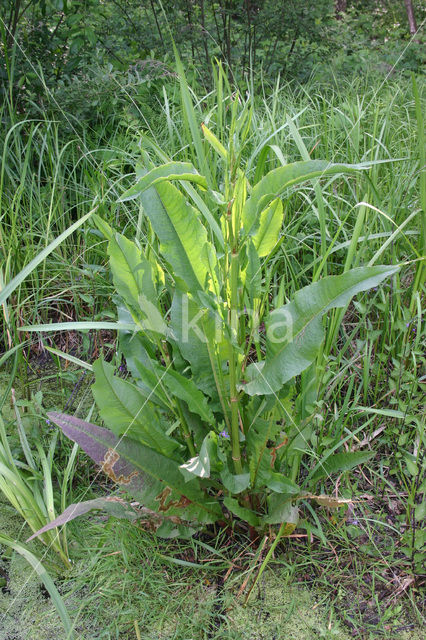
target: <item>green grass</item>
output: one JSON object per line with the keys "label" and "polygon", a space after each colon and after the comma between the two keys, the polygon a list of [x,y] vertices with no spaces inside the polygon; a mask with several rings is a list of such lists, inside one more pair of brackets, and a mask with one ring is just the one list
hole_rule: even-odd
{"label": "green grass", "polygon": [[[419,101],[410,83],[401,78],[374,88],[355,81],[334,90],[313,83],[303,88],[285,85],[242,94],[240,100],[255,108],[248,128],[244,159],[251,176],[300,158],[305,153],[334,162],[393,161],[375,165],[368,175],[313,185],[285,198],[284,240],[276,248],[271,275],[271,304],[315,278],[374,260],[379,253],[381,263],[407,263],[390,286],[357,298],[341,319],[337,313],[329,319],[329,330],[342,325],[323,347],[329,359],[323,372],[321,398],[317,406],[318,435],[309,444],[318,460],[344,439],[352,446],[364,441],[378,453],[368,467],[339,479],[340,496],[368,496],[349,518],[343,509],[332,515],[305,505],[300,537],[285,543],[260,582],[247,610],[235,597],[248,572],[254,569],[254,557],[249,548],[222,588],[220,581],[233,559],[244,550],[244,541],[210,540],[215,553],[194,543],[163,543],[127,523],[87,519],[71,526],[68,538],[74,565],[66,580],[57,580],[81,639],[137,638],[136,621],[142,638],[228,638],[257,640],[273,636],[300,639],[317,637],[346,639],[356,632],[360,638],[420,638],[422,615],[420,592],[424,540],[421,503],[424,496],[424,389],[425,377],[424,278],[419,259],[424,253],[425,205],[421,112],[423,84],[418,80]],[[152,242],[152,234],[139,208],[132,203],[117,203],[117,197],[131,184],[140,141],[158,163],[166,159],[157,149],[164,149],[168,158],[204,163],[215,186],[220,175],[220,160],[198,138],[194,124],[203,122],[223,142],[230,122],[231,101],[226,79],[219,73],[214,92],[203,96],[199,88],[184,93],[185,110],[181,107],[178,89],[170,83],[159,97],[156,116],[148,124],[143,113],[130,119],[115,114],[96,132],[72,121],[72,134],[57,122],[13,119],[0,136],[0,289],[6,285],[50,243],[97,204],[103,217],[130,237]],[[63,408],[79,375],[74,368],[44,368],[41,357],[44,342],[90,362],[103,349],[113,352],[113,334],[31,337],[18,333],[18,326],[52,321],[109,319],[112,292],[103,241],[88,224],[62,242],[14,291],[2,307],[4,369],[1,397],[15,456],[24,462],[16,437],[14,418],[9,409],[11,384],[17,384],[19,401],[42,389],[45,409]],[[34,580],[28,591],[19,591],[28,568],[14,557],[2,561],[14,576],[14,591],[0,595],[0,614],[10,607],[4,628],[15,631],[20,619],[20,637],[43,640],[60,635],[58,617]],[[72,487],[74,496],[81,495],[96,473],[83,457]],[[59,478],[71,450],[62,442],[54,457]],[[0,530],[21,540],[26,538],[15,515],[9,532],[3,515]],[[297,137],[286,118],[291,117],[301,137]],[[181,563],[205,565],[214,561],[206,570]],[[198,95],[192,112],[188,96]],[[333,491],[336,487],[326,483],[320,490]]]}
{"label": "green grass", "polygon": [[[320,508],[315,510],[316,528],[297,530],[301,538],[293,538],[282,545],[253,593],[248,609],[243,607],[244,593],[237,595],[247,576],[256,570],[255,553],[249,541],[224,533],[212,538],[184,542],[159,540],[147,531],[123,521],[93,517],[72,523],[67,534],[73,566],[69,574],[55,580],[80,640],[136,638],[135,620],[143,638],[169,640],[173,638],[260,640],[272,637],[308,640],[316,629],[325,638],[350,638],[355,630],[360,638],[386,637],[416,640],[421,637],[422,613],[421,593],[411,580],[422,568],[412,563],[410,554],[404,551],[404,533],[411,534],[407,526],[406,504],[408,496],[403,494],[399,475],[389,476],[388,461],[384,457],[371,468],[345,478],[338,491],[342,495],[363,495],[369,498],[356,505],[354,513],[348,515],[344,509],[329,514]],[[0,596],[0,614],[8,613],[2,621],[4,632],[19,629],[18,639],[48,640],[63,633],[56,611],[23,560],[2,548],[3,562],[1,566],[10,581],[9,590]],[[73,490],[73,499],[78,499],[89,483],[97,479],[86,498],[99,491],[105,492],[89,463],[80,455]],[[1,503],[1,531],[23,542],[30,532],[8,504]],[[379,449],[388,449],[393,425],[401,436],[397,418],[388,419],[387,433]],[[64,404],[59,393],[46,390],[46,401],[50,407]],[[64,441],[57,455],[57,472],[60,476],[67,454]],[[78,391],[75,408],[79,412],[79,401],[86,403],[87,387]],[[324,433],[333,433],[333,416],[327,415]],[[52,568],[55,560],[51,549],[42,561]],[[32,542],[31,550],[39,554],[45,551],[40,543]],[[46,385],[33,378],[30,393]],[[302,514],[312,521],[312,515],[306,508]],[[14,449],[18,452],[16,439],[11,439]],[[72,386],[64,379],[64,384],[69,392]]]}
{"label": "green grass", "polygon": [[[237,540],[222,537],[217,541],[210,541],[210,549],[196,543],[164,543],[132,524],[110,520],[107,524],[97,517],[80,529],[74,529],[73,546],[74,565],[67,577],[58,583],[79,640],[136,639],[135,621],[142,637],[151,640],[167,640],[189,638],[200,640],[266,640],[271,638],[301,640],[316,638],[349,640],[355,631],[363,638],[385,637],[416,640],[421,638],[421,622],[411,615],[403,596],[395,596],[395,589],[383,574],[383,566],[363,551],[356,552],[357,541],[342,543],[342,536],[330,535],[329,545],[324,547],[313,546],[310,552],[296,539],[291,542],[284,556],[280,554],[264,574],[248,607],[243,607],[243,598],[238,593],[246,575],[244,567],[251,562],[253,554]],[[10,606],[3,629],[16,629],[11,625],[20,623],[17,640],[25,638],[44,640],[62,632],[55,613],[33,576],[26,584],[27,573],[21,559],[15,557],[3,564],[9,572],[9,592],[0,597],[0,613]],[[228,574],[222,565],[234,559],[236,567]],[[347,562],[354,555],[351,566]],[[199,565],[195,570],[190,563]],[[379,529],[374,532],[377,540]]]}
{"label": "green grass", "polygon": [[[284,162],[302,158],[285,118],[292,118],[311,157],[353,163],[368,160],[402,160],[377,165],[371,169],[369,177],[343,180],[329,187],[323,185],[321,201],[313,189],[308,187],[287,202],[284,229],[286,241],[276,253],[277,273],[284,275],[289,286],[295,288],[320,266],[326,247],[333,251],[327,258],[327,268],[332,272],[340,268],[361,210],[353,205],[365,200],[370,206],[365,211],[356,254],[356,261],[367,262],[390,236],[412,215],[408,224],[393,240],[381,256],[382,261],[415,260],[422,252],[418,242],[422,227],[419,188],[418,126],[411,84],[403,80],[368,90],[354,83],[339,90],[323,90],[314,84],[300,90],[288,85],[265,91],[265,98],[242,95],[241,99],[255,105],[245,149],[248,172],[256,166],[270,169]],[[118,118],[107,131],[94,132],[76,128],[68,138],[61,138],[61,125],[44,120],[12,122],[2,141],[2,168],[0,176],[0,239],[3,282],[7,283],[51,241],[91,209],[94,201],[100,203],[101,213],[107,220],[143,237],[147,232],[145,225],[138,229],[138,213],[133,206],[117,205],[117,197],[130,180],[139,140],[148,131],[142,114],[128,125]],[[107,282],[101,278],[104,259],[100,238],[86,228],[74,234],[57,248],[42,267],[31,274],[16,294],[8,311],[11,330],[17,324],[43,322],[53,315],[92,318],[103,306],[108,291]],[[165,150],[170,158],[184,160],[206,155],[213,185],[217,179],[220,160],[213,154],[194,146],[191,141],[196,132],[189,130],[188,118],[179,106],[178,89],[171,86],[161,101],[158,118],[150,124],[149,139]],[[223,78],[211,94],[197,96],[194,118],[198,123],[205,122],[220,139],[224,139],[230,116],[230,93]],[[403,304],[394,316],[403,322]],[[406,278],[410,278],[413,265],[406,268]],[[223,93],[222,103],[216,100]]]}

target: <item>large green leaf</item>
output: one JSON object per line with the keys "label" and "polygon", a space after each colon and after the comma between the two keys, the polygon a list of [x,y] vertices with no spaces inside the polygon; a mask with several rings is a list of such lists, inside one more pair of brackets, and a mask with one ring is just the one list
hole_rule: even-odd
{"label": "large green leaf", "polygon": [[144,362],[138,359],[135,354],[131,359],[133,366],[131,370],[133,379],[146,397],[163,410],[169,413],[174,411],[171,399],[168,395],[165,386],[164,381],[154,367],[154,368],[146,366]]}
{"label": "large green leaf", "polygon": [[261,298],[262,282],[262,271],[259,257],[255,247],[251,240],[246,246],[247,248],[247,255],[248,263],[245,272],[241,274],[249,297],[250,305],[255,305],[255,300]]}
{"label": "large green leaf", "polygon": [[187,378],[171,368],[164,370],[158,366],[157,372],[164,380],[166,386],[173,396],[185,401],[190,411],[200,416],[206,422],[211,425],[214,425],[215,421],[213,413],[211,409],[208,405],[206,396],[200,391],[195,383],[191,379]]}
{"label": "large green leaf", "polygon": [[179,162],[171,162],[155,168],[149,171],[137,180],[136,184],[126,191],[119,199],[120,202],[136,199],[139,196],[147,189],[155,184],[167,180],[183,180],[195,183],[207,188],[207,183],[205,177],[199,174],[195,169],[191,163]]}
{"label": "large green leaf", "polygon": [[179,447],[179,443],[166,435],[157,412],[152,404],[140,388],[114,375],[114,370],[113,366],[100,359],[93,364],[93,369],[95,373],[95,382],[92,389],[101,416],[107,426],[118,436],[126,435],[137,440],[163,454],[176,458],[176,451]]}
{"label": "large green leaf", "polygon": [[[156,357],[156,347],[146,335],[134,327],[132,331],[124,330],[119,332],[119,348],[125,358],[128,370],[132,373],[133,377],[138,378],[137,368],[135,364],[136,359],[149,369],[153,370],[153,361]],[[120,323],[127,324],[131,324],[131,316],[126,307],[122,305],[117,305],[118,318]]]}
{"label": "large green leaf", "polygon": [[[145,396],[166,411],[169,407],[169,402],[163,391],[162,385],[158,385],[158,377],[155,372],[156,360],[156,348],[154,344],[145,333],[133,331],[119,331],[119,348],[125,359],[127,369],[131,374],[137,385],[142,391]],[[128,322],[131,318],[130,314],[124,306],[119,305],[117,306],[119,320],[123,322]]]}
{"label": "large green leaf", "polygon": [[253,363],[247,369],[248,384],[244,385],[244,391],[251,395],[276,393],[285,383],[306,369],[315,359],[324,337],[322,318],[329,309],[346,306],[354,295],[378,285],[385,279],[398,271],[398,266],[359,267],[338,276],[329,276],[298,291],[295,295],[293,301],[274,311],[268,317],[266,323],[267,349],[265,362]]}
{"label": "large green leaf", "polygon": [[66,436],[80,445],[83,449],[102,469],[115,482],[123,486],[126,492],[147,508],[167,516],[177,516],[183,520],[204,523],[214,522],[222,516],[222,511],[215,498],[202,491],[196,479],[185,483],[184,479],[179,469],[179,463],[127,437],[118,437],[108,430],[68,415],[53,412],[48,414],[49,419],[60,427]]}
{"label": "large green leaf", "polygon": [[108,496],[93,499],[88,501],[72,504],[60,515],[32,535],[28,540],[29,541],[56,527],[60,527],[77,518],[82,516],[91,511],[102,511],[109,515],[119,519],[126,519],[132,521],[139,519],[143,519],[145,524],[149,524],[150,530],[156,530],[157,535],[170,538],[172,537],[189,538],[198,530],[185,523],[181,522],[179,518],[175,516],[168,517],[144,507],[135,508],[117,496]]}
{"label": "large green leaf", "polygon": [[321,461],[315,467],[310,476],[312,482],[315,482],[321,478],[330,476],[331,474],[342,473],[368,461],[375,455],[375,452],[369,451],[357,451],[353,452],[344,452],[332,455]]}
{"label": "large green leaf", "polygon": [[297,162],[272,170],[261,180],[254,187],[250,196],[247,200],[243,212],[243,226],[246,234],[251,232],[253,226],[257,224],[260,212],[264,210],[272,200],[282,195],[286,189],[296,184],[319,177],[332,175],[342,173],[354,173],[362,169],[370,168],[368,163],[355,165],[343,164],[331,164],[327,161],[321,160],[310,160]]}
{"label": "large green leaf", "polygon": [[217,390],[211,360],[214,356],[215,350],[220,353],[222,346],[215,338],[215,323],[211,313],[206,308],[201,308],[187,296],[176,290],[172,301],[170,326],[182,357],[189,363],[195,384],[212,398],[217,400]]}
{"label": "large green leaf", "polygon": [[261,212],[259,226],[253,237],[253,242],[259,256],[259,257],[263,257],[269,254],[274,248],[279,238],[279,235],[283,220],[283,206],[280,199],[274,199],[268,207]]}
{"label": "large green leaf", "polygon": [[234,498],[227,496],[224,500],[224,506],[231,512],[239,518],[249,523],[250,525],[255,526],[259,526],[259,519],[256,513],[247,507],[241,506],[238,501]]}
{"label": "large green leaf", "polygon": [[194,475],[203,478],[209,478],[211,471],[218,469],[221,464],[218,459],[217,448],[217,434],[212,431],[205,436],[198,456],[192,458],[184,464],[180,465],[180,469],[185,479],[191,479]]}
{"label": "large green leaf", "polygon": [[208,256],[214,254],[213,246],[207,242],[207,233],[195,209],[189,205],[183,194],[170,183],[162,182],[144,192],[141,196],[143,207],[161,244],[162,254],[173,270],[173,276],[181,289],[191,292],[195,296],[198,291],[205,289],[210,267]]}
{"label": "large green leaf", "polygon": [[268,498],[268,515],[262,520],[269,524],[278,524],[287,523],[295,526],[298,524],[299,516],[298,507],[292,505],[291,501],[288,497],[284,497],[279,494],[273,493]]}
{"label": "large green leaf", "polygon": [[[107,233],[110,240],[108,247],[108,252],[114,284],[118,293],[126,306],[126,312],[120,312],[119,306],[119,317],[125,317],[127,321],[134,320],[143,330],[167,336],[168,330],[167,326],[158,307],[158,298],[155,285],[152,266],[135,243],[117,233],[103,229],[103,233]],[[100,226],[98,217],[95,222]]]}
{"label": "large green leaf", "polygon": [[[213,232],[218,242],[218,246],[222,249],[224,248],[224,244],[223,235],[219,225],[209,207],[201,197],[199,193],[188,180],[181,180],[180,185],[181,189],[186,192],[190,199],[195,205],[208,224],[208,228]],[[151,148],[158,157],[163,163],[167,163],[172,162],[170,158],[152,139],[147,136],[142,134],[141,143],[144,148]],[[136,169],[137,176],[144,175],[145,171],[138,168]]]}
{"label": "large green leaf", "polygon": [[129,309],[140,318],[140,297],[143,296],[149,300],[153,305],[156,302],[157,296],[153,280],[152,267],[136,244],[117,232],[110,241],[108,247],[108,252],[113,279],[117,292],[123,299]]}
{"label": "large green leaf", "polygon": [[231,473],[229,467],[225,465],[220,474],[221,480],[225,488],[232,494],[238,494],[243,492],[249,487],[250,483],[250,473],[237,474],[237,475]]}

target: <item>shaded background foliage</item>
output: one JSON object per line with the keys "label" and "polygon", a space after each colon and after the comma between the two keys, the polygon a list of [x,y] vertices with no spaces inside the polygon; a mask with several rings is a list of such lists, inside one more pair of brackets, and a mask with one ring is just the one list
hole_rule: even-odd
{"label": "shaded background foliage", "polygon": [[152,95],[152,82],[160,84],[172,75],[167,69],[174,39],[191,80],[191,73],[209,87],[212,58],[222,59],[228,66],[230,75],[237,80],[246,75],[274,79],[278,76],[287,80],[305,81],[314,73],[321,79],[338,81],[353,73],[380,75],[408,70],[419,71],[422,63],[420,35],[426,7],[420,0],[288,0],[277,2],[273,0],[180,0],[176,2],[152,0],[27,0],[1,0],[0,80],[2,93],[18,103],[20,110],[46,109],[46,89],[55,94],[59,103],[76,100],[77,106],[84,96],[88,110],[102,110],[104,97],[114,107],[120,87],[128,86],[130,91],[148,101]]}

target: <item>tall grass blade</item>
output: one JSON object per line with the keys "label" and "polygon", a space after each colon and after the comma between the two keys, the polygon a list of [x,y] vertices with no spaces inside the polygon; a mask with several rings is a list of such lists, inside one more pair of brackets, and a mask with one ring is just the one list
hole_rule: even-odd
{"label": "tall grass blade", "polygon": [[96,207],[68,228],[46,247],[8,283],[0,293],[0,304],[3,304],[8,298],[19,286],[32,271],[41,263],[68,237],[77,229],[83,225],[91,216],[97,207]]}
{"label": "tall grass blade", "polygon": [[52,579],[44,567],[38,559],[25,545],[14,540],[4,534],[0,533],[0,544],[10,548],[25,558],[42,581],[51,598],[65,629],[67,640],[74,640],[75,636],[73,630],[73,626],[63,600],[60,595]]}

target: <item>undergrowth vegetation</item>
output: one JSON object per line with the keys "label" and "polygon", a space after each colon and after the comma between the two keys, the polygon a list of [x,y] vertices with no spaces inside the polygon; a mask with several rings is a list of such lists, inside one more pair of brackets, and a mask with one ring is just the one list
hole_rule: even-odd
{"label": "undergrowth vegetation", "polygon": [[[6,372],[0,391],[0,490],[26,523],[23,533],[0,530],[2,550],[14,548],[35,566],[38,557],[56,580],[45,583],[70,638],[264,638],[291,632],[276,611],[284,607],[319,608],[295,638],[327,637],[413,637],[422,622],[424,519],[424,303],[426,233],[422,80],[389,79],[371,88],[358,78],[334,88],[318,84],[232,85],[220,64],[213,67],[214,88],[206,93],[188,84],[178,61],[178,71],[160,79],[150,99],[122,84],[109,116],[85,125],[56,101],[39,118],[18,116],[11,102],[4,102],[0,179],[0,295],[3,329],[0,362]],[[54,422],[108,472],[109,480],[54,426]],[[90,509],[107,509],[114,517],[92,516],[66,524]],[[107,620],[98,615],[99,601],[116,613]],[[8,590],[10,558],[0,566]],[[24,541],[41,527],[44,533],[27,547]],[[274,580],[292,595],[284,600]],[[295,582],[313,591],[299,595]],[[187,615],[193,622],[182,626],[179,615]],[[79,610],[74,593],[87,601]]]}

